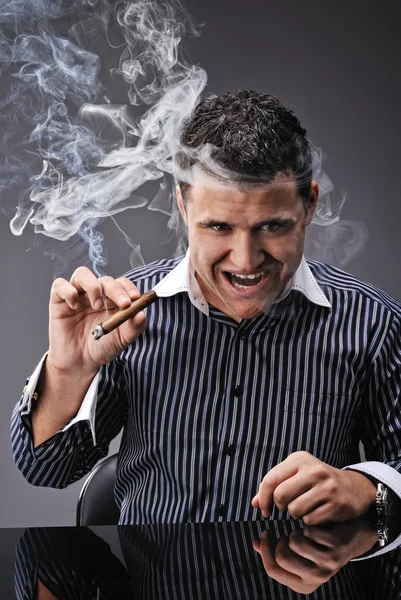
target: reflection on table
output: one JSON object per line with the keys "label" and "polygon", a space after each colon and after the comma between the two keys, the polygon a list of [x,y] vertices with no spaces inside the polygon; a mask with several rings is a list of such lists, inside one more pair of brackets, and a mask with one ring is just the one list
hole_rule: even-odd
{"label": "reflection on table", "polygon": [[[378,549],[376,529],[366,519],[322,527],[306,527],[301,521],[291,520],[278,521],[268,520],[252,522],[129,526],[94,528],[96,532],[88,528],[48,528],[26,529],[17,546],[15,560],[15,582],[16,598],[23,600],[125,599],[191,599],[220,600],[280,598],[334,599],[338,600],[400,598],[401,582],[401,549],[393,549],[378,556],[368,557]],[[104,538],[119,541],[121,552],[117,558]],[[396,537],[398,530],[394,525],[390,540]],[[362,556],[367,558],[354,561]]]}

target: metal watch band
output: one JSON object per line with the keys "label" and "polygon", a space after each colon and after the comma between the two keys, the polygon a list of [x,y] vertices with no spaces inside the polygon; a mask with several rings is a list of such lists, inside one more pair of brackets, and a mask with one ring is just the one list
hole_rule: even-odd
{"label": "metal watch band", "polygon": [[382,518],[387,515],[387,509],[388,491],[386,487],[382,483],[378,482],[377,484],[376,499],[376,510],[378,518]]}

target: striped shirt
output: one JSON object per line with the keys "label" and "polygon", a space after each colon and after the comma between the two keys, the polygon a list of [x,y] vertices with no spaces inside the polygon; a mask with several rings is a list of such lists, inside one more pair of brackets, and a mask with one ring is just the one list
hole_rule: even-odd
{"label": "striped shirt", "polygon": [[[75,420],[33,451],[29,402],[40,370],[39,365],[12,417],[12,439],[15,462],[31,484],[62,488],[84,476],[107,453],[110,441],[123,429],[119,455],[115,493],[120,510],[120,524],[252,520],[261,514],[250,505],[264,475],[293,452],[304,450],[336,468],[350,466],[383,481],[401,496],[401,305],[385,293],[331,266],[304,259],[293,279],[266,314],[239,323],[213,306],[208,306],[196,285],[188,256],[183,260],[167,259],[133,270],[128,275],[142,292],[155,287],[163,278],[170,290],[147,310],[148,329],[115,360],[100,369]],[[367,463],[359,464],[359,440],[364,444]],[[276,510],[272,517],[280,519],[283,515]]]}

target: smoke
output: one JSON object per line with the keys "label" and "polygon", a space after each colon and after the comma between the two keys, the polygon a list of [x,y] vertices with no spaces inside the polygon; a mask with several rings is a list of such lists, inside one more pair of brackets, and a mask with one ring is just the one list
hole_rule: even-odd
{"label": "smoke", "polygon": [[[2,82],[0,94],[0,198],[2,209],[11,218],[10,227],[14,235],[21,235],[29,223],[36,232],[60,242],[60,251],[46,249],[46,254],[55,259],[57,274],[61,273],[82,255],[85,247],[94,270],[98,275],[107,262],[99,225],[106,218],[126,210],[145,206],[170,216],[168,227],[177,240],[176,256],[186,250],[185,231],[173,198],[173,178],[191,183],[197,171],[178,172],[172,158],[179,149],[179,132],[183,121],[199,101],[208,80],[205,71],[185,58],[181,43],[183,36],[198,34],[193,22],[177,0],[166,3],[155,0],[77,0],[70,2],[47,0],[0,0],[0,63]],[[342,264],[359,254],[367,238],[360,225],[338,220],[345,198],[336,203],[331,200],[332,183],[322,170],[322,152],[313,147],[314,176],[320,184],[321,194],[314,222],[319,225],[319,234],[309,245],[309,255],[322,261],[322,254],[329,256],[328,248],[342,247],[341,257],[336,250],[329,258]],[[206,146],[197,151],[197,159],[224,179],[227,175],[211,159],[212,148]],[[131,250],[130,265],[135,266],[144,262],[139,247],[113,219]],[[145,183],[160,180],[159,190],[151,201],[138,191]],[[114,87],[124,90],[128,102],[119,104],[112,101]],[[113,54],[119,52],[119,60],[106,69],[108,59],[105,40]]]}
{"label": "smoke", "polygon": [[[17,189],[18,204],[10,225],[14,235],[20,235],[29,222],[36,232],[64,242],[77,233],[89,247],[89,255],[95,271],[105,263],[102,246],[102,235],[95,229],[100,220],[130,208],[144,207],[148,200],[134,192],[145,183],[172,173],[172,159],[182,121],[195,106],[206,84],[206,73],[201,67],[185,63],[180,46],[181,37],[188,33],[197,34],[192,21],[176,1],[166,4],[148,0],[129,2],[74,2],[74,18],[79,21],[62,36],[58,19],[70,15],[72,10],[61,3],[10,1],[0,15],[0,59],[2,79],[6,82],[1,103],[2,147],[0,163],[0,195],[9,197]],[[114,106],[105,95],[101,82],[101,60],[96,53],[82,46],[89,33],[122,47],[119,64],[110,70],[113,81],[126,83],[129,105],[147,108],[140,116],[129,113],[128,106]],[[165,182],[150,209],[170,212],[170,195],[164,196]],[[141,261],[139,248],[125,237],[133,249],[133,263]],[[105,139],[98,133],[106,130],[114,134]],[[11,212],[6,202],[2,209]],[[75,249],[68,247],[71,256]]]}

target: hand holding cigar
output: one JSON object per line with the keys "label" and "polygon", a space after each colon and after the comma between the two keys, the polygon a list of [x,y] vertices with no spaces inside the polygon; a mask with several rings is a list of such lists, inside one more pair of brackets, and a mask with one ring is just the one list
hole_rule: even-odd
{"label": "hand holding cigar", "polygon": [[104,322],[100,323],[93,329],[92,334],[95,340],[97,340],[106,335],[118,327],[123,323],[134,316],[142,310],[154,302],[158,298],[157,293],[153,290],[146,292],[137,299],[132,302],[131,306],[125,309],[121,309],[106,319]]}

